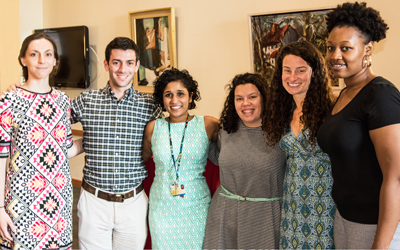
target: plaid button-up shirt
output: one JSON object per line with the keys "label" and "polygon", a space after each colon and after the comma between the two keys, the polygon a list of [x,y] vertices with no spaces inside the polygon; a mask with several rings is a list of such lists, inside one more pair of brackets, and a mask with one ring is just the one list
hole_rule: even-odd
{"label": "plaid button-up shirt", "polygon": [[142,141],[144,129],[146,125],[150,120],[158,118],[162,113],[161,109],[157,109],[153,99],[150,95],[139,92],[132,88],[127,90],[125,95],[122,99],[118,101],[108,83],[105,88],[83,92],[71,102],[71,123],[81,122],[83,129],[83,146],[87,160],[83,170],[84,178],[86,182],[95,187],[108,192],[116,193],[129,191],[140,185],[147,176],[147,172],[142,157]]}

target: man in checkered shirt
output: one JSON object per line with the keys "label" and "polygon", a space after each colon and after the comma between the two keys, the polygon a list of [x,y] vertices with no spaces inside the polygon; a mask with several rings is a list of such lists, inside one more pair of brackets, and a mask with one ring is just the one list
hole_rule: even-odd
{"label": "man in checkered shirt", "polygon": [[108,44],[105,54],[106,58],[104,64],[105,70],[109,72],[109,81],[105,88],[83,92],[71,102],[71,123],[81,122],[83,129],[83,145],[87,160],[83,170],[82,192],[78,204],[79,228],[79,243],[80,249],[143,249],[147,235],[147,226],[146,222],[148,199],[143,190],[142,181],[148,176],[142,157],[142,138],[144,129],[147,122],[160,116],[161,110],[157,109],[151,96],[134,90],[132,80],[139,67],[139,48],[130,38],[118,37]]}

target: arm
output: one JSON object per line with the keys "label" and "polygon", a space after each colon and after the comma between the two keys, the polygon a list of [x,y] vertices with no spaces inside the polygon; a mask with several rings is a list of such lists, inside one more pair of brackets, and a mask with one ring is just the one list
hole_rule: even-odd
{"label": "arm", "polygon": [[73,141],[73,146],[68,149],[68,158],[72,158],[84,152],[83,146],[82,143],[82,139],[78,139]]}
{"label": "arm", "polygon": [[208,137],[210,142],[216,142],[218,137],[218,134],[220,126],[220,121],[217,119],[211,116],[205,116],[204,119],[205,126]]}
{"label": "arm", "polygon": [[400,124],[395,124],[372,130],[369,133],[374,146],[375,150],[383,176],[383,180],[380,192],[379,203],[379,215],[377,229],[372,249],[388,249],[399,222],[400,220],[400,155]]}
{"label": "arm", "polygon": [[151,140],[154,128],[155,122],[155,120],[151,120],[153,121],[148,122],[145,128],[143,139],[142,147],[142,155],[144,163],[148,163],[146,162],[151,158],[152,154],[151,145]]}
{"label": "arm", "polygon": [[15,234],[16,230],[16,229],[11,219],[7,213],[6,213],[4,205],[5,205],[4,201],[5,195],[4,190],[5,190],[6,168],[6,162],[7,158],[0,158],[0,211],[0,234],[4,240],[5,239],[7,242],[11,242],[14,240],[11,236],[8,231],[8,226]]}

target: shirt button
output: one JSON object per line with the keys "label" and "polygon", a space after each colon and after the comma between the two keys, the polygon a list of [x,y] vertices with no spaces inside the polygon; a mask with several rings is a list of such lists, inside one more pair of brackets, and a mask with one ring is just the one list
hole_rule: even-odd
{"label": "shirt button", "polygon": [[116,153],[116,156],[118,156],[118,153]]}

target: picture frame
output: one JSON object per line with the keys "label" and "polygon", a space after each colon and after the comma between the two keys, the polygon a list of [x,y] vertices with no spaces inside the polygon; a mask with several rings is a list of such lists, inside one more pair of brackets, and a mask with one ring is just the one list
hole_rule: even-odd
{"label": "picture frame", "polygon": [[173,7],[167,7],[169,8],[164,8],[148,10],[129,12],[129,16],[130,38],[138,45],[140,53],[140,63],[139,68],[133,79],[134,88],[141,92],[153,94],[153,81],[167,69],[177,68],[176,49],[176,42],[175,11]]}
{"label": "picture frame", "polygon": [[[326,45],[328,34],[325,18],[327,13],[334,8],[320,8],[309,10],[296,10],[284,12],[279,12],[256,14],[249,15],[250,50],[251,60],[251,72],[260,74],[270,79],[274,71],[275,61],[279,48],[288,44],[293,41],[304,40],[304,39],[313,43],[325,58],[326,52]],[[331,83],[334,91],[344,87],[344,83],[336,79],[332,79]]]}

